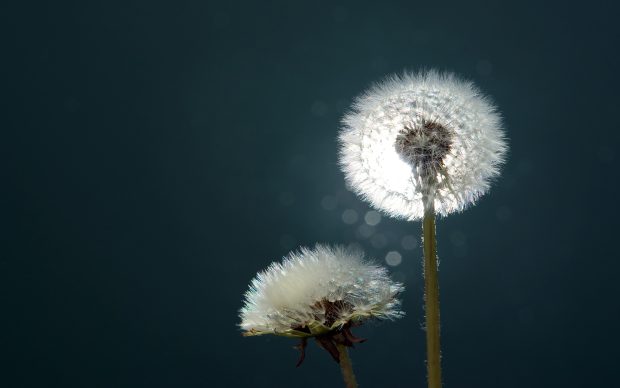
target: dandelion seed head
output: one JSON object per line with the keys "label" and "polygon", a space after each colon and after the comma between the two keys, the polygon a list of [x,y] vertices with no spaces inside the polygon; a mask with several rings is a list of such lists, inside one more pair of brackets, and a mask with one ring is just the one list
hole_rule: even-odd
{"label": "dandelion seed head", "polygon": [[500,115],[494,105],[470,82],[461,80],[452,74],[430,71],[414,74],[408,73],[392,76],[374,86],[357,98],[350,112],[344,116],[340,137],[340,163],[349,187],[377,208],[392,216],[412,220],[423,218],[425,203],[433,204],[438,214],[445,215],[462,210],[473,203],[488,190],[492,180],[499,175],[499,167],[503,164],[507,150]]}
{"label": "dandelion seed head", "polygon": [[403,315],[397,295],[404,290],[402,284],[391,281],[385,268],[366,261],[362,252],[338,246],[332,247],[318,244],[314,249],[304,248],[291,253],[280,262],[273,263],[265,270],[257,274],[245,295],[244,305],[240,312],[241,322],[239,326],[249,335],[274,334],[292,337],[307,337],[325,334],[349,324],[363,321],[370,318],[393,319]]}

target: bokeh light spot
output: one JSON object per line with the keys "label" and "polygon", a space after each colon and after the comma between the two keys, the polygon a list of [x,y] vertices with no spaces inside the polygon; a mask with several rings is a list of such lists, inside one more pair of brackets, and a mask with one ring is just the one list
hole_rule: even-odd
{"label": "bokeh light spot", "polygon": [[401,264],[402,260],[402,256],[399,252],[395,251],[391,251],[386,254],[385,259],[386,263],[391,266],[397,266]]}
{"label": "bokeh light spot", "polygon": [[358,231],[359,237],[367,239],[368,238],[372,236],[375,232],[375,228],[366,224],[361,224],[358,228],[357,233]]}
{"label": "bokeh light spot", "polygon": [[375,248],[380,249],[386,246],[388,241],[387,242],[387,238],[384,234],[380,233],[376,233],[378,234],[373,235],[371,239],[371,245]]}
{"label": "bokeh light spot", "polygon": [[351,209],[346,209],[342,214],[342,219],[344,223],[350,225],[355,224],[358,220],[358,214],[355,210]]}
{"label": "bokeh light spot", "polygon": [[401,246],[406,250],[414,250],[418,245],[418,240],[415,236],[411,235],[407,235],[402,238],[401,242]]}
{"label": "bokeh light spot", "polygon": [[381,214],[375,210],[371,210],[365,213],[364,219],[366,223],[367,224],[371,226],[375,226],[381,222]]}

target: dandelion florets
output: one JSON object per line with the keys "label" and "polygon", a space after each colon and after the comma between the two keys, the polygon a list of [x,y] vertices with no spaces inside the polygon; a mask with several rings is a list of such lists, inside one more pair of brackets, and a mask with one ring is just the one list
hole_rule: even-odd
{"label": "dandelion florets", "polygon": [[363,253],[342,247],[333,247],[318,245],[314,249],[302,248],[297,252],[292,252],[279,263],[272,263],[265,271],[258,273],[251,283],[250,288],[245,295],[245,303],[240,312],[241,321],[240,326],[247,335],[273,334],[301,338],[322,336],[348,326],[357,324],[369,318],[382,318],[393,319],[403,315],[397,295],[403,290],[402,284],[392,281],[385,268],[372,264],[364,260]]}
{"label": "dandelion florets", "polygon": [[423,217],[425,207],[432,204],[438,214],[445,215],[461,210],[473,203],[488,190],[491,180],[499,174],[499,167],[503,163],[507,149],[500,116],[495,107],[472,83],[460,80],[453,75],[431,71],[390,77],[358,97],[352,109],[343,119],[343,127],[340,133],[340,162],[349,186],[374,206],[393,216],[414,220]]}

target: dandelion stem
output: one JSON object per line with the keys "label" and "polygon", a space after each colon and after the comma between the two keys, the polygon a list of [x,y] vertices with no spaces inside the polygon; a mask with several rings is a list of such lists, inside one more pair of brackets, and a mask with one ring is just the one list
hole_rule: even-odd
{"label": "dandelion stem", "polygon": [[438,267],[436,251],[436,234],[434,206],[432,202],[426,206],[423,221],[424,270],[425,290],[426,335],[427,343],[427,362],[428,388],[441,388],[440,321],[439,298]]}
{"label": "dandelion stem", "polygon": [[358,387],[355,376],[352,366],[347,347],[345,345],[337,344],[337,348],[339,353],[339,362],[341,369],[342,374],[345,384],[346,388],[356,388]]}

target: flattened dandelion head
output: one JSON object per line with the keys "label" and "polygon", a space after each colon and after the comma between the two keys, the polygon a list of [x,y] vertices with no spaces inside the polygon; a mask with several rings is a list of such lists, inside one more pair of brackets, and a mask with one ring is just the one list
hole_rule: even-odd
{"label": "flattened dandelion head", "polygon": [[404,290],[402,284],[392,281],[385,268],[372,264],[364,260],[363,253],[338,246],[334,247],[317,244],[314,249],[302,248],[297,252],[292,252],[279,263],[273,263],[264,271],[257,274],[245,295],[244,305],[240,312],[241,323],[239,325],[246,336],[272,334],[302,339],[302,356],[307,338],[313,337],[338,361],[338,354],[336,344],[351,346],[360,340],[351,335],[350,328],[357,325],[370,318],[393,319],[403,316],[397,295]]}
{"label": "flattened dandelion head", "polygon": [[461,210],[473,203],[488,190],[491,180],[499,175],[499,168],[504,160],[507,149],[500,116],[495,107],[472,83],[460,80],[453,75],[431,71],[415,74],[406,73],[400,76],[393,76],[374,86],[358,97],[352,109],[344,118],[340,137],[340,162],[349,186],[374,206],[393,216],[414,220],[422,218],[426,207],[432,204],[438,214],[445,215]]}

